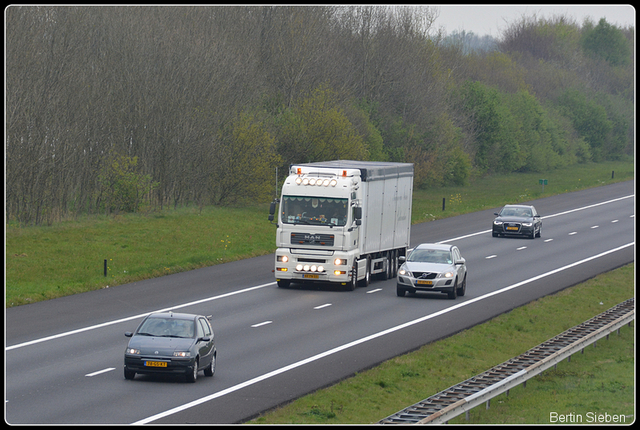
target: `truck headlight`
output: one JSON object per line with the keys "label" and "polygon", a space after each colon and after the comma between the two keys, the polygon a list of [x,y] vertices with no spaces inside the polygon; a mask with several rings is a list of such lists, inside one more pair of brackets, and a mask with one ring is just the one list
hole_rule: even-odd
{"label": "truck headlight", "polygon": [[288,256],[284,255],[278,256],[277,257],[277,262],[287,263],[289,260]]}
{"label": "truck headlight", "polygon": [[334,265],[338,266],[342,265],[346,265],[347,264],[347,260],[345,259],[336,258],[334,261]]}

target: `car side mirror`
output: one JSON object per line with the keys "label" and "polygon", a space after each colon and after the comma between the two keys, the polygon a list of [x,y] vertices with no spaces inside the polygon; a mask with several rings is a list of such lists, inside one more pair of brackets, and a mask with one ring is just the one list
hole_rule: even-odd
{"label": "car side mirror", "polygon": [[406,261],[406,256],[399,256],[398,259],[399,263],[402,263]]}
{"label": "car side mirror", "polygon": [[494,213],[495,216],[499,216],[499,214],[498,213]]}
{"label": "car side mirror", "polygon": [[132,337],[133,333],[131,332],[126,332],[124,333],[125,337]]}
{"label": "car side mirror", "polygon": [[466,260],[463,258],[461,258],[454,264],[458,265],[462,265],[466,263]]}
{"label": "car side mirror", "polygon": [[204,342],[208,342],[212,339],[209,337],[202,337],[197,339],[197,342],[203,341]]}

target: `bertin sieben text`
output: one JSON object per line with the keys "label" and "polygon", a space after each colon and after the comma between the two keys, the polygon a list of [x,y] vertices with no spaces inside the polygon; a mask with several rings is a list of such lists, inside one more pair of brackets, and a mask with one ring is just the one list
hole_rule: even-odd
{"label": "bertin sieben text", "polygon": [[626,423],[626,416],[621,414],[614,414],[595,412],[588,412],[584,414],[579,414],[575,413],[561,414],[557,412],[550,412],[549,419],[550,423],[597,423],[601,424],[610,423]]}

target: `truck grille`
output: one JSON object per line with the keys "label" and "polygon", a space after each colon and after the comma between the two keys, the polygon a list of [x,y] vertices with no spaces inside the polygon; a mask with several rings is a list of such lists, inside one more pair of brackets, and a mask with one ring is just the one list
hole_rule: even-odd
{"label": "truck grille", "polygon": [[320,234],[298,233],[291,233],[291,245],[303,245],[326,246],[334,246],[334,235],[330,234]]}

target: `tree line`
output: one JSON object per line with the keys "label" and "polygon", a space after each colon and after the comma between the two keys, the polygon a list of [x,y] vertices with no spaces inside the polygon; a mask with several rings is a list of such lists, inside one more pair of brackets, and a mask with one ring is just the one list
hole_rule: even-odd
{"label": "tree line", "polygon": [[80,214],[134,212],[146,207],[229,205],[268,201],[275,195],[276,168],[282,180],[290,164],[341,158],[415,163],[415,187],[463,184],[475,175],[546,170],[582,162],[615,159],[633,154],[634,119],[633,28],[619,28],[604,21],[578,23],[564,16],[549,18],[525,17],[509,25],[495,44],[484,39],[485,49],[467,49],[464,37],[448,37],[437,29],[437,12],[430,7],[342,6],[12,6],[6,8],[6,217],[24,224],[44,224]]}

